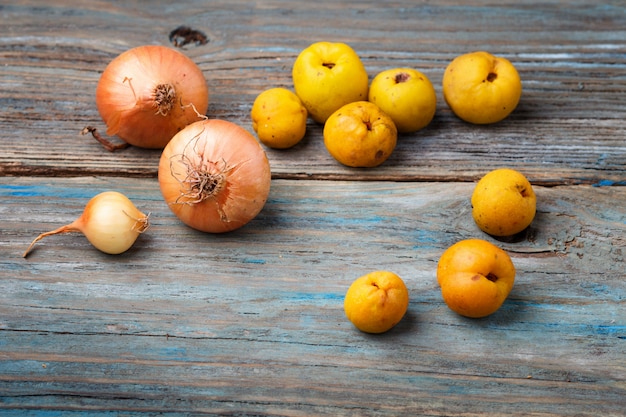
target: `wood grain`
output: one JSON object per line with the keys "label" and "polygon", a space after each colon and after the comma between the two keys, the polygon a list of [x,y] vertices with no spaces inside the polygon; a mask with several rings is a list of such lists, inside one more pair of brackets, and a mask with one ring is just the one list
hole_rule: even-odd
{"label": "wood grain", "polygon": [[[226,235],[204,235],[181,224],[162,201],[156,180],[80,177],[62,179],[5,178],[0,188],[0,283],[0,410],[72,410],[100,416],[114,411],[128,415],[321,415],[348,416],[403,415],[621,416],[626,405],[625,316],[626,283],[623,272],[625,213],[617,201],[626,201],[625,187],[536,187],[539,213],[530,230],[514,242],[495,241],[481,233],[472,222],[469,205],[470,183],[412,183],[275,180],[265,209],[245,228]],[[442,302],[434,274],[439,255],[454,241],[472,237],[486,238],[508,250],[519,272],[511,295],[498,314],[478,321],[453,315]],[[52,236],[40,242],[27,260],[20,255],[34,235],[75,219],[91,196],[105,189],[121,190],[151,216],[153,224],[130,251],[117,257],[100,254],[79,234]],[[360,333],[344,318],[342,306],[344,292],[353,279],[376,268],[393,270],[406,280],[411,298],[408,314],[392,332],[377,336]]]}
{"label": "wood grain", "polygon": [[[139,44],[169,44],[168,34],[181,23],[206,32],[210,42],[200,47],[189,46],[184,50],[203,70],[212,93],[208,116],[234,121],[252,132],[249,112],[255,96],[268,87],[292,87],[290,69],[298,53],[315,40],[345,41],[359,53],[371,77],[383,69],[409,65],[425,73],[435,85],[438,98],[437,115],[428,128],[402,138],[390,160],[377,170],[353,170],[337,164],[324,149],[321,126],[310,123],[305,141],[289,151],[268,151],[275,178],[428,181],[471,181],[494,167],[507,166],[523,170],[535,184],[625,184],[626,152],[626,104],[622,98],[626,90],[626,8],[620,1],[589,4],[583,1],[519,2],[459,2],[359,1],[337,2],[274,1],[254,2],[239,1],[135,2],[83,2],[78,5],[59,1],[1,4],[0,73],[0,175],[76,176],[93,175],[155,177],[159,152],[131,149],[111,154],[80,132],[85,125],[103,126],[95,107],[95,86],[105,65],[118,54]],[[465,124],[453,116],[442,99],[440,84],[445,66],[458,54],[481,49],[512,59],[523,79],[524,93],[518,109],[503,123],[483,127]]]}
{"label": "wood grain", "polygon": [[[622,417],[626,408],[626,277],[624,266],[626,237],[626,6],[623,1],[417,1],[285,1],[45,1],[0,2],[0,413],[3,417],[294,416],[597,416]],[[267,150],[273,173],[271,196],[261,214],[244,228],[221,236],[199,233],[179,223],[162,200],[155,176],[160,152],[131,148],[110,154],[80,131],[88,124],[105,130],[95,107],[95,88],[101,73],[110,60],[127,49],[144,44],[170,45],[169,32],[182,24],[204,32],[209,42],[181,50],[201,66],[212,94],[208,116],[233,121],[253,132],[249,114],[254,98],[267,87],[292,87],[291,66],[301,50],[317,40],[348,42],[361,56],[370,77],[387,68],[409,66],[424,72],[434,84],[438,100],[436,117],[425,130],[401,137],[392,157],[378,169],[350,169],[337,164],[324,149],[321,126],[310,122],[305,140],[288,151]],[[444,305],[434,276],[438,259],[449,245],[469,237],[482,237],[508,250],[518,271],[515,286],[504,306],[491,317],[474,321],[455,315]],[[444,69],[455,56],[482,49],[511,59],[522,76],[524,92],[519,106],[507,120],[492,126],[473,126],[456,119],[443,101],[441,79]],[[51,236],[38,243],[28,259],[20,257],[34,236],[77,219],[89,198],[106,189],[120,190],[151,216],[152,226],[127,253],[113,257],[96,251],[81,234]],[[530,229],[512,239],[500,242],[481,233],[472,221],[469,200],[475,179],[500,165],[519,169],[535,184],[539,211]],[[411,297],[408,314],[391,332],[376,336],[360,333],[344,317],[342,299],[352,280],[375,269],[393,270],[406,281]]]}

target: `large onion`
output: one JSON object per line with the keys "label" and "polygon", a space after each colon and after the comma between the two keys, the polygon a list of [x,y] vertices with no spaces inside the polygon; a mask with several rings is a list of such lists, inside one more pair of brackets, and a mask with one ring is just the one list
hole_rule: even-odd
{"label": "large onion", "polygon": [[116,135],[129,144],[145,148],[163,148],[175,134],[189,124],[202,118],[208,109],[209,97],[207,84],[202,72],[192,60],[180,52],[163,46],[149,45],[133,48],[123,53],[110,62],[102,74],[96,89],[96,105],[101,116],[108,127],[106,134]]}
{"label": "large onion", "polygon": [[205,232],[218,233],[234,230],[246,224],[258,214],[264,206],[269,194],[271,178],[270,167],[266,154],[255,138],[245,129],[231,122],[215,119],[208,119],[191,124],[174,136],[164,149],[160,160],[158,178],[163,197],[175,215],[188,226]]}

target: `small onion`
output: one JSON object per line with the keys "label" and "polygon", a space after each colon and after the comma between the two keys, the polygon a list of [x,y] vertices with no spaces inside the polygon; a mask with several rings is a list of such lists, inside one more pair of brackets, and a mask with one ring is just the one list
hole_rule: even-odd
{"label": "small onion", "polygon": [[88,202],[81,216],[73,222],[52,231],[40,234],[30,245],[24,253],[23,257],[27,256],[36,242],[47,236],[64,233],[75,232],[82,232],[94,247],[107,254],[119,254],[124,252],[132,246],[139,235],[145,231],[149,226],[148,216],[139,211],[125,195],[114,191],[107,191],[97,195]]}
{"label": "small onion", "polygon": [[204,232],[217,233],[232,231],[245,225],[261,211],[269,195],[271,179],[270,165],[266,155],[260,144],[247,130],[231,122],[215,119],[208,119],[191,124],[174,136],[163,151],[159,164],[158,177],[160,188],[164,198],[173,212],[182,222],[191,227]]}
{"label": "small onion", "polygon": [[163,46],[148,45],[134,48],[124,52],[110,62],[102,74],[96,89],[96,104],[101,117],[107,125],[107,135],[116,135],[126,142],[136,147],[162,149],[175,134],[189,124],[202,118],[208,109],[209,97],[208,86],[201,70],[190,58],[180,52]]}

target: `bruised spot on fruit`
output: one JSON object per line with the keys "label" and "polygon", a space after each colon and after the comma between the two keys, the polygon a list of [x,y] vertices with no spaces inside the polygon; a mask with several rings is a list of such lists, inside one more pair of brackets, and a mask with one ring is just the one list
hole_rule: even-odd
{"label": "bruised spot on fruit", "polygon": [[335,64],[333,63],[323,63],[322,65],[327,68],[330,69],[334,68]]}
{"label": "bruised spot on fruit", "polygon": [[378,150],[375,155],[375,157],[377,160],[383,158],[384,154],[385,153],[381,150]]}
{"label": "bruised spot on fruit", "polygon": [[477,275],[472,276],[471,280],[473,281],[477,281],[481,279],[481,275],[475,274]]}
{"label": "bruised spot on fruit", "polygon": [[395,76],[395,82],[398,83],[402,83],[408,81],[410,78],[409,74],[405,73],[406,72],[401,72]]}
{"label": "bruised spot on fruit", "polygon": [[492,82],[496,80],[497,76],[497,74],[492,72],[490,72],[487,77],[486,79],[488,82]]}

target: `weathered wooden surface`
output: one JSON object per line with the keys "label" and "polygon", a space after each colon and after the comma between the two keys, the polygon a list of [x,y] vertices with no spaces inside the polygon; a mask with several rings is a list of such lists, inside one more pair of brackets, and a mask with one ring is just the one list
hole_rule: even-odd
{"label": "weathered wooden surface", "polygon": [[[523,169],[535,184],[623,182],[626,165],[626,101],[626,10],[622,1],[591,3],[587,1],[505,2],[317,1],[272,1],[254,2],[230,0],[205,2],[88,2],[75,5],[65,1],[27,2],[2,6],[0,48],[0,127],[4,140],[0,141],[0,175],[113,175],[154,176],[159,153],[130,149],[118,154],[107,154],[96,142],[78,134],[85,125],[103,126],[94,104],[96,83],[106,64],[118,54],[139,44],[169,44],[168,33],[182,23],[206,32],[209,43],[184,50],[206,74],[212,95],[208,116],[229,119],[252,131],[249,113],[254,97],[267,87],[292,87],[291,68],[297,54],[313,41],[324,40],[348,42],[362,58],[370,76],[391,67],[410,66],[421,70],[431,79],[437,91],[438,107],[434,122],[426,129],[403,138],[388,163],[376,170],[355,171],[338,165],[327,153],[321,140],[321,127],[311,124],[307,138],[294,150],[269,152],[275,178],[332,178],[353,179],[472,180],[490,168],[505,165]],[[453,117],[441,95],[441,78],[446,65],[458,54],[481,49],[510,58],[523,77],[524,95],[518,109],[507,120],[493,127],[470,126]]]}
{"label": "weathered wooden surface", "polygon": [[[236,233],[215,236],[196,232],[179,223],[161,199],[156,179],[77,178],[52,180],[12,179],[0,187],[2,218],[0,318],[0,408],[30,408],[128,412],[187,411],[273,415],[502,415],[624,415],[626,384],[624,300],[626,291],[623,268],[625,214],[614,202],[626,200],[626,187],[573,187],[537,188],[540,211],[527,238],[515,243],[494,242],[509,250],[519,272],[511,297],[497,314],[482,320],[466,320],[449,311],[441,299],[435,277],[436,261],[445,248],[461,238],[484,237],[471,220],[469,201],[472,184],[275,181],[268,204],[259,217]],[[80,235],[53,236],[41,241],[27,260],[20,254],[35,235],[76,217],[96,189],[123,189],[140,208],[152,213],[153,225],[129,252],[118,257],[100,254]],[[356,331],[343,315],[343,293],[353,279],[376,268],[393,270],[405,279],[411,295],[409,311],[399,326],[386,334],[372,337]]]}
{"label": "weathered wooden surface", "polygon": [[[0,2],[0,381],[0,416],[177,416],[181,415],[484,416],[624,416],[626,407],[626,274],[624,264],[626,241],[626,5],[621,1],[488,2],[484,1],[249,1],[173,2],[38,1]],[[79,131],[86,125],[102,126],[94,102],[95,86],[104,67],[117,54],[141,44],[169,45],[168,34],[181,24],[206,32],[209,43],[183,49],[205,72],[212,93],[208,116],[234,121],[251,131],[249,111],[256,94],[271,86],[291,87],[290,67],[300,51],[315,40],[347,41],[361,56],[370,75],[391,67],[412,66],[429,76],[438,94],[437,115],[428,129],[402,138],[390,160],[377,169],[358,170],[341,167],[324,150],[321,127],[311,123],[305,141],[288,151],[268,151],[274,179],[269,201],[259,217],[239,231],[217,236],[196,232],[179,223],[162,201],[155,177],[159,152],[131,148],[111,154]],[[519,274],[513,291],[503,308],[490,318],[472,321],[453,314],[443,303],[434,277],[438,258],[449,245],[468,236],[489,239],[510,252]],[[480,48],[511,59],[523,77],[524,95],[519,107],[507,120],[489,127],[470,126],[456,119],[444,104],[440,84],[444,68],[456,55]],[[521,169],[536,185],[539,212],[529,232],[514,242],[496,241],[478,231],[471,218],[469,199],[475,178],[500,165]],[[35,235],[75,220],[90,197],[108,188],[122,191],[151,216],[153,224],[130,251],[120,256],[104,256],[78,234],[49,237],[38,243],[28,259],[20,256]],[[406,280],[412,298],[406,318],[388,334],[373,336],[360,333],[343,317],[343,296],[351,280],[374,269],[391,269]]]}

